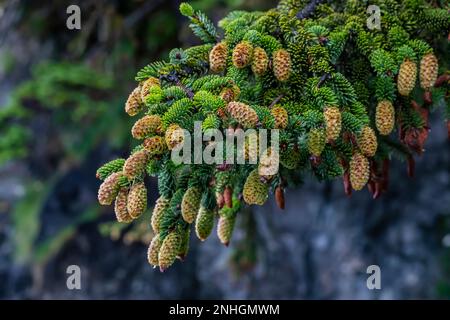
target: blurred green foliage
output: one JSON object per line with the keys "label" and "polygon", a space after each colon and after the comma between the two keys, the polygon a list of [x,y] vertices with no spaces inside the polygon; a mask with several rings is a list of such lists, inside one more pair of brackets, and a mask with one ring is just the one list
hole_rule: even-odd
{"label": "blurred green foliage", "polygon": [[[33,138],[39,139],[39,132],[33,132],[32,123],[39,116],[47,117],[47,123],[57,129],[64,146],[60,153],[67,153],[75,157],[83,158],[90,146],[86,144],[86,135],[92,135],[93,124],[112,111],[108,99],[108,92],[113,86],[112,78],[105,74],[97,72],[85,65],[66,62],[44,62],[33,66],[31,78],[17,87],[12,96],[8,105],[0,109],[0,163],[5,161],[24,157],[33,151]],[[95,135],[103,128],[95,126]]]}

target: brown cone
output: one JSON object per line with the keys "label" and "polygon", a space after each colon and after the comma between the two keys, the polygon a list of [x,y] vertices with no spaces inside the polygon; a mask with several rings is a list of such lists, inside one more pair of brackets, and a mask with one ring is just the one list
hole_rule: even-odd
{"label": "brown cone", "polygon": [[285,200],[284,189],[280,186],[278,186],[275,191],[275,199],[278,206],[281,210],[284,210],[285,208]]}

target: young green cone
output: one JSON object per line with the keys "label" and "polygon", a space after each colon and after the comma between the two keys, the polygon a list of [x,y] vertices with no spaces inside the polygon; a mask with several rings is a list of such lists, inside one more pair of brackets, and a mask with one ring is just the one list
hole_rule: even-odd
{"label": "young green cone", "polygon": [[375,132],[371,127],[367,126],[365,126],[362,130],[360,135],[358,139],[358,145],[361,151],[365,156],[369,157],[373,157],[375,154],[377,150],[378,146],[377,138]]}
{"label": "young green cone", "polygon": [[253,73],[257,76],[261,76],[264,75],[268,68],[269,59],[265,50],[257,46],[254,50],[253,60],[252,65],[252,69]]}
{"label": "young green cone", "polygon": [[211,51],[209,55],[209,59],[210,67],[211,71],[215,73],[219,73],[225,70],[227,61],[228,49],[227,44],[223,42],[216,44]]}
{"label": "young green cone", "polygon": [[131,155],[130,156],[126,161],[123,168],[123,172],[124,176],[128,178],[128,180],[133,180],[145,171],[145,167],[149,159],[148,156],[148,152],[144,150],[140,150]]}
{"label": "young green cone", "polygon": [[254,204],[257,205],[263,205],[266,201],[268,197],[268,193],[269,189],[268,185],[262,182],[257,169],[255,169],[248,176],[244,185],[243,192],[243,197],[245,202],[250,205]]}
{"label": "young green cone", "polygon": [[378,103],[376,110],[376,126],[378,130],[381,135],[389,135],[392,131],[394,127],[395,123],[395,109],[390,101],[385,100]]}
{"label": "young green cone", "polygon": [[367,183],[369,179],[370,167],[368,159],[363,155],[359,153],[355,153],[352,158],[350,162],[350,181],[352,186],[354,190],[361,190]]}
{"label": "young green cone", "polygon": [[192,223],[194,222],[200,207],[201,195],[200,191],[199,189],[195,187],[191,187],[184,194],[181,206],[181,210],[183,219],[188,223]]}
{"label": "young green cone", "polygon": [[233,51],[232,57],[233,63],[235,67],[240,69],[245,67],[249,65],[252,61],[253,53],[253,48],[251,44],[245,41],[243,41],[236,46]]}
{"label": "young green cone", "polygon": [[160,236],[159,234],[155,234],[148,248],[147,255],[147,259],[149,263],[149,264],[155,267],[159,266],[158,257],[158,256],[162,243],[161,239],[160,241]]}
{"label": "young green cone", "polygon": [[147,190],[143,182],[137,183],[132,186],[129,192],[127,202],[127,208],[129,215],[133,218],[137,218],[144,213],[147,207]]}
{"label": "young green cone", "polygon": [[136,139],[142,139],[146,137],[148,135],[153,134],[160,133],[162,124],[161,119],[158,115],[146,115],[135,123],[132,129],[132,136]]}
{"label": "young green cone", "polygon": [[273,68],[275,76],[280,82],[285,82],[290,78],[291,72],[291,59],[290,55],[288,51],[283,49],[281,49],[273,53]]}
{"label": "young green cone", "polygon": [[258,116],[255,110],[249,106],[243,103],[239,102],[230,102],[227,107],[227,110],[233,118],[237,120],[244,128],[255,128],[258,121]]}
{"label": "young green cone", "polygon": [[133,116],[137,115],[142,109],[143,108],[140,91],[141,93],[140,87],[136,87],[129,96],[125,105],[125,110],[128,115]]}
{"label": "young green cone", "polygon": [[163,272],[173,264],[179,251],[181,243],[181,237],[179,233],[175,231],[170,232],[164,239],[161,245],[158,255],[158,262],[161,272]]}
{"label": "young green cone", "polygon": [[408,96],[414,88],[416,82],[417,74],[417,67],[416,63],[408,59],[401,64],[398,76],[397,83],[398,92],[403,96]]}
{"label": "young green cone", "polygon": [[340,110],[336,107],[330,107],[325,109],[324,114],[325,121],[326,127],[326,140],[329,141],[335,141],[339,136],[341,131],[342,123],[341,124],[342,119]]}
{"label": "young green cone", "polygon": [[226,246],[228,246],[230,242],[234,228],[236,219],[236,214],[231,214],[233,215],[228,215],[220,216],[218,223],[217,229],[217,233],[218,237],[222,244]]}
{"label": "young green cone", "polygon": [[326,141],[326,134],[324,130],[322,129],[315,128],[310,131],[308,139],[308,149],[311,154],[317,157],[319,157],[322,153],[325,147]]}
{"label": "young green cone", "polygon": [[118,194],[120,186],[119,185],[119,180],[122,176],[122,173],[114,173],[105,179],[105,180],[100,186],[98,192],[98,200],[101,205],[111,205],[114,200]]}
{"label": "young green cone", "polygon": [[170,200],[166,199],[164,196],[160,196],[157,200],[154,207],[151,218],[151,224],[152,228],[155,233],[159,233],[163,216],[166,209],[169,208],[169,204]]}
{"label": "young green cone", "polygon": [[436,81],[438,74],[438,61],[435,55],[431,53],[429,53],[422,58],[420,65],[420,78],[421,86],[423,89],[428,90],[433,87]]}
{"label": "young green cone", "polygon": [[127,207],[128,189],[126,188],[121,188],[116,198],[115,203],[115,208],[114,208],[116,216],[117,221],[120,222],[128,223],[132,221],[133,219],[128,212]]}
{"label": "young green cone", "polygon": [[196,220],[195,229],[197,237],[202,241],[206,240],[209,235],[211,234],[214,224],[214,211],[206,209],[205,207],[201,206],[197,215]]}

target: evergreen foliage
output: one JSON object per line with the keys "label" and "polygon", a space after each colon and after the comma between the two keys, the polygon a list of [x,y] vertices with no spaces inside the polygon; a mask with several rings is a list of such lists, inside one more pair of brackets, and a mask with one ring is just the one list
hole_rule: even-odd
{"label": "evergreen foliage", "polygon": [[[383,12],[380,30],[367,28],[366,1],[319,1],[281,0],[278,8],[263,12],[233,11],[219,23],[223,38],[205,14],[184,3],[180,7],[181,13],[189,19],[191,29],[205,44],[184,50],[174,48],[167,61],[151,63],[140,71],[135,79],[141,83],[151,77],[159,78],[160,84],[150,88],[142,114],[158,114],[161,118],[167,141],[176,142],[174,128],[182,128],[192,132],[194,119],[203,121],[202,130],[237,128],[280,128],[281,167],[276,175],[259,175],[257,164],[185,164],[177,166],[171,161],[168,149],[164,153],[148,157],[146,173],[158,176],[159,194],[171,202],[164,212],[157,236],[163,244],[159,256],[165,258],[162,270],[171,265],[180,250],[187,254],[187,248],[180,249],[179,241],[193,223],[198,237],[203,240],[210,234],[215,218],[220,215],[219,232],[220,241],[228,245],[236,216],[245,203],[263,205],[270,191],[277,191],[277,202],[284,208],[284,189],[298,185],[306,174],[312,174],[321,182],[341,177],[347,172],[355,190],[360,190],[368,184],[377,188],[370,188],[376,198],[388,177],[371,174],[371,168],[379,168],[394,155],[407,159],[422,152],[428,130],[428,112],[443,106],[448,114],[448,81],[437,81],[438,67],[435,58],[446,63],[448,52],[441,56],[439,44],[445,42],[450,24],[448,7],[436,8],[436,2],[421,0],[381,0],[373,1]],[[397,86],[398,73],[406,60],[409,68],[420,65],[422,88],[402,70],[402,80],[408,82],[408,89],[399,94]],[[100,169],[102,179],[117,170],[110,163]],[[143,176],[139,175],[128,187],[142,183]],[[203,148],[212,142],[203,141]],[[246,145],[246,154],[252,147]]]}

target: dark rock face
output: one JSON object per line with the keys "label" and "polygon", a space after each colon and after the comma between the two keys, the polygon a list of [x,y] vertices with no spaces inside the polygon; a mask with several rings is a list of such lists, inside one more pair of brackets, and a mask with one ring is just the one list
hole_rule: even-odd
{"label": "dark rock face", "polygon": [[[252,214],[256,235],[257,264],[252,268],[237,275],[230,262],[233,251],[246,235],[242,228],[237,229],[229,249],[221,245],[214,234],[202,244],[192,237],[191,250],[185,263],[178,262],[163,274],[151,269],[146,262],[146,247],[141,245],[127,246],[100,236],[95,223],[84,224],[65,247],[46,267],[43,273],[40,287],[30,291],[31,279],[25,268],[15,279],[16,268],[6,270],[7,277],[13,277],[16,282],[10,288],[20,290],[14,292],[2,291],[3,297],[64,298],[88,299],[93,298],[154,299],[200,298],[237,299],[375,299],[428,298],[437,297],[437,285],[441,276],[442,222],[450,217],[449,155],[445,129],[435,122],[427,148],[427,152],[417,164],[417,174],[414,180],[407,179],[405,164],[395,161],[392,169],[390,191],[374,202],[367,190],[355,194],[349,199],[345,197],[340,180],[326,185],[308,180],[301,190],[287,190],[287,209],[282,213],[272,202],[247,214]],[[66,289],[66,267],[72,264],[80,265],[82,274],[82,291]],[[381,272],[381,290],[369,290],[365,284],[369,275],[366,271],[369,265],[379,265]],[[241,216],[237,226],[242,225],[244,216]]]}

